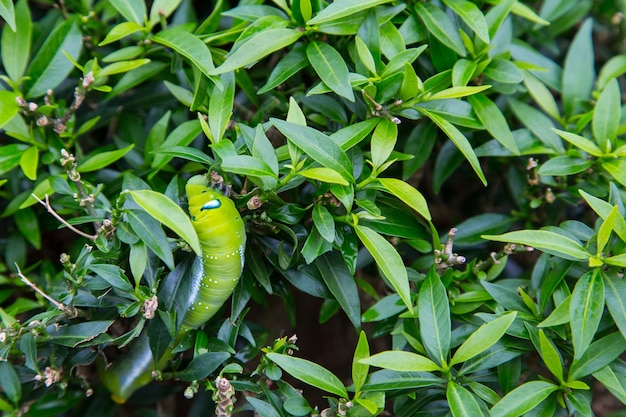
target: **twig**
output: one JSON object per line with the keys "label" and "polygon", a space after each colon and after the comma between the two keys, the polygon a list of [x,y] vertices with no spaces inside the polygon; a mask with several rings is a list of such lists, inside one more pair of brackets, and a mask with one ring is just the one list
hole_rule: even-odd
{"label": "twig", "polygon": [[46,299],[60,310],[70,315],[73,314],[72,310],[53,298],[47,294],[28,279],[21,271],[17,263],[14,264],[17,270],[17,274],[20,279],[23,282],[36,292]]}
{"label": "twig", "polygon": [[38,197],[34,194],[32,194],[34,198],[46,208],[48,212],[54,216],[57,220],[74,232],[81,236],[94,241],[97,239],[98,235],[90,235],[76,228],[70,224],[64,219],[54,211],[49,202],[49,197],[46,193],[45,198],[45,202]]}

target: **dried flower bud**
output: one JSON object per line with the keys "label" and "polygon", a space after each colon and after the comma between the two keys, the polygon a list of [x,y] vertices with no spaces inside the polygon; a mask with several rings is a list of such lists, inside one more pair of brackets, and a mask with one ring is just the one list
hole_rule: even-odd
{"label": "dried flower bud", "polygon": [[0,331],[0,343],[4,343],[6,340],[6,336],[7,338],[6,332],[2,331],[1,333]]}
{"label": "dried flower bud", "polygon": [[44,371],[44,378],[45,376],[44,384],[48,387],[55,383],[59,381],[61,377],[61,373],[58,370],[50,368],[51,367],[46,367]]}
{"label": "dried flower bud", "polygon": [[29,102],[28,105],[28,110],[32,112],[36,111],[38,109],[38,105],[37,104],[33,102]]}
{"label": "dried flower bud", "polygon": [[156,312],[158,307],[158,299],[156,295],[155,295],[150,299],[145,301],[142,307],[142,311],[145,318],[149,320],[154,318]]}
{"label": "dried flower bud", "polygon": [[44,115],[43,115],[39,118],[38,118],[36,122],[37,126],[45,126],[49,124],[49,119]]}
{"label": "dried flower bud", "polygon": [[15,98],[17,104],[21,107],[26,107],[27,105],[27,101],[26,103],[25,99],[20,96],[19,96]]}
{"label": "dried flower bud", "polygon": [[255,210],[261,207],[263,203],[262,202],[259,197],[255,195],[250,198],[246,204],[249,210]]}
{"label": "dried flower bud", "polygon": [[94,82],[95,80],[92,70],[85,75],[85,76],[82,83],[83,88],[86,88]]}

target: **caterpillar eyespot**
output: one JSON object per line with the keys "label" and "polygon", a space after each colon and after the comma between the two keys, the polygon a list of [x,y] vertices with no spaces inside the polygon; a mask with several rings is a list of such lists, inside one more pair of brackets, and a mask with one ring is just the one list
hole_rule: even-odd
{"label": "caterpillar eyespot", "polygon": [[191,276],[189,285],[192,290],[186,304],[186,311],[178,334],[163,356],[154,360],[145,330],[127,353],[110,367],[102,372],[102,381],[112,393],[112,398],[119,403],[123,403],[131,396],[133,392],[151,381],[153,371],[163,369],[166,365],[173,349],[189,331],[206,323],[220,308],[232,293],[240,278],[243,268],[246,236],[244,223],[232,200],[210,186],[206,176],[198,175],[189,179],[186,186],[190,215],[194,229],[197,233],[202,251],[200,259],[202,267],[197,269]]}

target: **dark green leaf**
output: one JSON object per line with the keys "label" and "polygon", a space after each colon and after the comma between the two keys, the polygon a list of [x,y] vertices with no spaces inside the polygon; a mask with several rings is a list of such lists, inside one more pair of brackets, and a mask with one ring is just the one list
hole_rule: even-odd
{"label": "dark green leaf", "polygon": [[568,156],[559,156],[550,159],[540,166],[538,173],[545,176],[564,176],[576,174],[585,171],[591,167],[592,161],[580,158]]}
{"label": "dark green leaf", "polygon": [[[15,3],[15,20],[13,25],[11,21],[5,17],[5,21],[10,23],[2,28],[1,46],[2,64],[6,73],[13,82],[17,82],[24,74],[30,57],[30,52],[32,33],[32,25],[30,12],[27,0],[22,0]],[[10,0],[7,4],[12,8],[14,3]]]}
{"label": "dark green leaf", "polygon": [[615,332],[599,339],[592,343],[579,359],[574,360],[570,368],[568,381],[575,381],[599,370],[611,363],[625,351],[625,340],[620,332]]}
{"label": "dark green leaf", "polygon": [[573,291],[570,306],[570,322],[572,333],[572,339],[575,355],[575,359],[580,359],[593,340],[603,314],[605,292],[604,283],[598,269],[587,273],[578,279]]}
{"label": "dark green leaf", "polygon": [[567,117],[574,115],[581,107],[583,101],[589,100],[595,76],[594,65],[594,53],[592,35],[593,21],[589,18],[582,25],[570,45],[563,67],[562,92],[562,99],[564,112]]}
{"label": "dark green leaf", "polygon": [[179,372],[175,373],[175,377],[183,381],[188,381],[199,380],[205,378],[218,368],[218,367],[231,356],[228,352],[208,352],[200,354],[193,359],[185,369]]}
{"label": "dark green leaf", "polygon": [[67,76],[74,68],[72,62],[67,59],[66,54],[77,60],[80,54],[82,47],[82,34],[80,30],[77,17],[72,17],[55,28],[52,33],[47,36],[46,40],[32,60],[28,69],[27,76],[31,79],[25,83],[26,97],[38,97],[43,95],[50,89],[56,88]]}
{"label": "dark green leaf", "polygon": [[550,382],[544,381],[529,381],[510,392],[491,408],[491,417],[517,417],[523,415],[537,406],[553,392],[559,389],[559,387]]}
{"label": "dark green leaf", "polygon": [[88,269],[109,283],[113,287],[125,292],[132,294],[134,292],[134,288],[130,283],[123,270],[116,265],[108,264],[93,264],[88,267]]}
{"label": "dark green leaf", "polygon": [[145,212],[138,210],[128,210],[126,214],[128,218],[128,222],[131,227],[140,240],[160,258],[161,258],[168,268],[173,269],[174,265],[173,256],[166,236],[158,221]]}
{"label": "dark green leaf", "polygon": [[454,11],[476,34],[484,43],[489,44],[490,39],[488,26],[484,16],[478,7],[472,2],[465,0],[444,0],[444,3]]}
{"label": "dark green leaf", "polygon": [[446,290],[433,266],[428,273],[420,288],[418,295],[418,313],[420,328],[421,339],[428,356],[441,366],[447,362],[450,346],[450,342],[451,336],[450,332],[451,326],[449,302]]}
{"label": "dark green leaf", "polygon": [[267,402],[260,399],[254,397],[248,396],[246,399],[252,406],[257,414],[261,417],[281,417],[278,411],[272,407],[272,405]]}
{"label": "dark green leaf", "polygon": [[212,73],[215,69],[210,51],[206,45],[196,36],[179,29],[169,29],[160,32],[152,37],[152,41],[163,45],[170,48],[189,60],[197,68],[204,74],[213,80]]}
{"label": "dark green leaf", "polygon": [[476,113],[477,117],[493,137],[505,147],[515,154],[519,154],[519,150],[505,118],[496,104],[484,95],[480,94],[476,94],[467,98]]}
{"label": "dark green leaf", "polygon": [[415,3],[415,10],[417,14],[431,34],[439,40],[442,44],[451,49],[461,56],[465,56],[466,51],[457,27],[447,14],[442,10],[430,3]]}
{"label": "dark green leaf", "polygon": [[446,395],[453,417],[474,417],[485,416],[474,396],[471,392],[451,380],[447,385]]}
{"label": "dark green leaf", "polygon": [[87,322],[59,327],[48,330],[51,342],[64,346],[75,347],[79,344],[90,341],[99,335],[106,332],[113,323],[113,321],[94,321],[96,320]]}
{"label": "dark green leaf", "polygon": [[339,253],[335,252],[330,252],[317,258],[315,263],[324,281],[328,288],[347,315],[350,320],[357,329],[361,327],[360,317],[361,313],[359,293],[353,277]]}
{"label": "dark green leaf", "polygon": [[13,404],[17,404],[20,399],[22,394],[20,382],[17,374],[12,364],[4,360],[0,362],[0,385],[4,393]]}

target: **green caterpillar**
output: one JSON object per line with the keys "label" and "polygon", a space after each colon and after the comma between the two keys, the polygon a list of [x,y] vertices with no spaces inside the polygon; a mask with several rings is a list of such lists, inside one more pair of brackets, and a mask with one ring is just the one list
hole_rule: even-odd
{"label": "green caterpillar", "polygon": [[164,369],[171,356],[171,352],[188,332],[206,323],[219,309],[232,293],[241,275],[243,267],[246,236],[244,223],[232,200],[210,187],[206,176],[196,175],[188,180],[186,187],[192,224],[199,238],[202,250],[202,268],[190,278],[190,296],[186,303],[186,311],[178,334],[163,356],[155,360],[152,355],[145,330],[124,357],[102,373],[102,381],[112,394],[113,400],[122,404],[131,396],[133,392],[152,381],[152,371]]}

